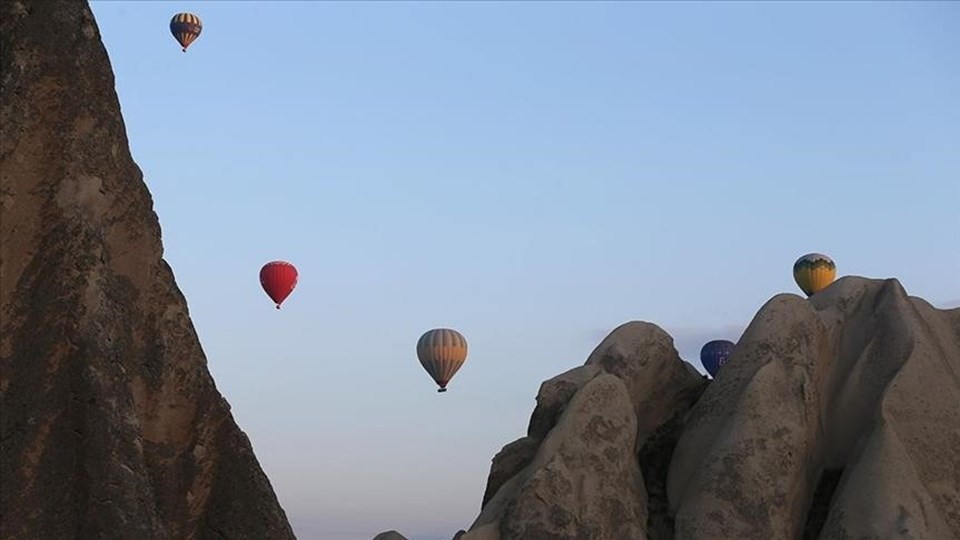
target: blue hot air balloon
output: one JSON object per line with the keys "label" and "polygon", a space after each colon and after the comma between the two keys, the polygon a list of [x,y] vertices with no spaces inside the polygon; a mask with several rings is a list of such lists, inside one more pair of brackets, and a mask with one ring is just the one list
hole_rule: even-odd
{"label": "blue hot air balloon", "polygon": [[732,353],[735,345],[733,342],[726,340],[714,340],[706,343],[702,348],[700,354],[702,363],[711,377],[715,377],[720,368],[726,361]]}

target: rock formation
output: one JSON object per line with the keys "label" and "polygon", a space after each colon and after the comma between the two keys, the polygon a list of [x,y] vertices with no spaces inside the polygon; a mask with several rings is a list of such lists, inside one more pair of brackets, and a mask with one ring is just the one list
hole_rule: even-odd
{"label": "rock formation", "polygon": [[136,538],[143,539],[258,538],[282,539],[294,536],[268,480],[210,376],[183,297],[162,255],[159,223],[141,173],[130,154],[109,60],[91,11],[85,2],[60,0],[10,1],[0,2],[0,131],[0,411],[0,538]]}
{"label": "rock formation", "polygon": [[679,358],[669,335],[653,324],[632,321],[617,328],[594,350],[585,364],[542,383],[526,436],[506,446],[494,459],[481,514],[461,540],[508,538],[595,539],[648,538],[647,530],[660,528],[659,517],[651,517],[650,508],[667,508],[665,467],[646,473],[643,465],[660,464],[653,449],[666,447],[667,456],[676,440],[676,426],[706,387],[706,380],[691,366]]}
{"label": "rock formation", "polygon": [[668,335],[654,325],[634,321],[617,328],[597,347],[585,364],[542,383],[526,436],[507,445],[494,457],[481,512],[462,540],[527,539],[613,539],[928,538],[960,538],[960,309],[938,310],[923,300],[908,296],[898,281],[845,277],[808,300],[792,294],[777,295],[760,309],[715,380],[709,382],[679,358]]}
{"label": "rock formation", "polygon": [[794,295],[777,295],[760,310],[726,366],[692,411],[672,460],[667,487],[679,537],[687,538],[741,537],[840,538],[960,538],[960,310],[939,311],[923,300],[909,297],[897,280],[870,280],[847,276],[807,301]]}

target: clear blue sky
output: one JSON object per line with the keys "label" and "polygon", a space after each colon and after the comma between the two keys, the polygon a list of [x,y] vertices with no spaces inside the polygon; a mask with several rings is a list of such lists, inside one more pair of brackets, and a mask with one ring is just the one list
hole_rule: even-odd
{"label": "clear blue sky", "polygon": [[[840,274],[899,278],[909,292],[942,306],[960,301],[960,3],[432,2],[108,2],[92,3],[113,67],[134,158],[143,170],[163,228],[165,254],[185,295],[219,389],[230,401],[300,538],[354,540],[394,527],[413,539],[446,538],[477,516],[491,458],[504,444],[524,434],[540,381],[580,364],[609,329],[634,318],[656,322],[674,335],[682,355],[699,369],[698,349],[707,338],[736,339],[760,306],[777,292],[798,292],[790,271],[795,258],[813,250],[833,255]],[[419,334],[437,325],[458,328],[469,339],[470,357],[445,394],[439,394],[414,355]],[[300,285],[277,312],[257,282],[263,262],[287,259],[300,268]],[[194,11],[204,22],[203,34],[184,55],[167,28],[177,11]]]}

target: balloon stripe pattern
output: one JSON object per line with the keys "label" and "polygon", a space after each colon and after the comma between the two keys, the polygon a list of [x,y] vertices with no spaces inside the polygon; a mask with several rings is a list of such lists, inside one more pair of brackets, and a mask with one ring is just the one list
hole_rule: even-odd
{"label": "balloon stripe pattern", "polygon": [[463,364],[467,356],[468,346],[464,336],[455,330],[444,328],[439,328],[426,331],[417,342],[416,352],[423,367],[439,386],[439,392],[446,392],[446,386]]}
{"label": "balloon stripe pattern", "polygon": [[174,15],[170,23],[170,31],[182,47],[184,53],[193,41],[198,38],[202,30],[202,24],[199,17],[194,14],[185,12]]}
{"label": "balloon stripe pattern", "polygon": [[268,295],[275,303],[278,310],[280,306],[296,286],[298,281],[298,273],[294,265],[286,261],[272,261],[262,267],[260,273],[260,281],[263,288]]}
{"label": "balloon stripe pattern", "polygon": [[830,257],[819,253],[810,253],[799,258],[795,263],[793,269],[794,278],[799,287],[809,297],[830,285],[836,277],[836,265]]}

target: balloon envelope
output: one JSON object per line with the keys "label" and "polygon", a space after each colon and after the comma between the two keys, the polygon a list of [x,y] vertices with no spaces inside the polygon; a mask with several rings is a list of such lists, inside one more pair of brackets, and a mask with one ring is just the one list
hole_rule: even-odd
{"label": "balloon envelope", "polygon": [[428,331],[421,336],[417,343],[416,349],[419,360],[423,367],[439,386],[438,392],[446,392],[446,386],[466,360],[468,346],[464,336],[455,330],[446,328],[436,328]]}
{"label": "balloon envelope", "polygon": [[183,12],[173,16],[170,22],[170,31],[181,46],[184,53],[192,42],[198,38],[202,30],[202,24],[199,17],[195,14]]}
{"label": "balloon envelope", "polygon": [[732,353],[735,345],[733,342],[726,340],[714,340],[706,343],[702,348],[700,354],[702,364],[711,376],[715,377],[719,370]]}
{"label": "balloon envelope", "polygon": [[295,267],[291,263],[284,261],[273,261],[266,264],[261,268],[260,275],[260,281],[263,288],[267,294],[276,304],[276,308],[279,309],[282,302],[286,299],[296,286],[298,279],[298,273]]}
{"label": "balloon envelope", "polygon": [[811,253],[798,258],[793,267],[794,279],[803,292],[809,297],[830,285],[836,277],[836,267],[834,261],[826,255],[818,253]]}

